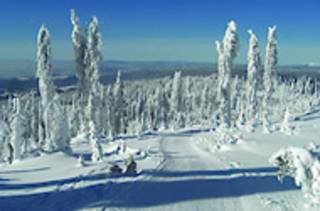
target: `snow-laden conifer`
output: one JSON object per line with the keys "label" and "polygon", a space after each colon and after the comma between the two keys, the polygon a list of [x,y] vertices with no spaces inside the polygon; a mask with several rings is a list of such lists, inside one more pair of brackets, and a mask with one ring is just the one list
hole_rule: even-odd
{"label": "snow-laden conifer", "polygon": [[[102,59],[101,49],[102,45],[102,41],[98,20],[95,16],[89,24],[87,35],[87,47],[85,56],[86,68],[86,83],[88,83],[88,98],[84,100],[87,104],[87,110],[92,109],[87,112],[86,119],[85,119],[87,126],[91,120],[95,123],[95,127],[99,126],[98,131],[102,131],[101,125],[97,125],[98,120],[97,117],[97,113],[101,111],[101,98],[100,100],[101,85],[99,81],[99,65]],[[85,127],[88,128],[88,126]]]}
{"label": "snow-laden conifer", "polygon": [[87,43],[87,49],[85,57],[87,66],[86,73],[88,76],[87,83],[88,83],[90,87],[90,91],[94,93],[99,90],[98,89],[99,84],[100,86],[99,77],[99,65],[102,59],[101,49],[102,45],[102,39],[99,27],[99,23],[97,18],[93,17],[91,22],[90,23],[88,28]]}
{"label": "snow-laden conifer", "polygon": [[175,128],[179,127],[179,122],[181,121],[181,117],[180,112],[182,112],[183,108],[182,107],[182,83],[181,72],[175,72],[173,79],[171,95],[170,103],[171,115],[171,119],[172,119],[174,123],[173,123]]}
{"label": "snow-laden conifer", "polygon": [[222,43],[217,42],[218,60],[218,74],[219,72],[218,79],[218,88],[219,100],[220,104],[219,108],[220,118],[220,123],[222,127],[230,128],[231,124],[231,105],[230,93],[231,73],[233,62],[237,55],[239,50],[239,40],[237,32],[237,28],[234,21],[230,21],[224,36]]}
{"label": "snow-laden conifer", "polygon": [[304,148],[296,147],[291,146],[286,148],[281,149],[274,153],[268,161],[279,169],[278,174],[278,178],[281,182],[285,176],[289,176],[293,178],[296,185],[302,189],[304,196],[310,204],[320,204],[320,182],[319,178],[320,174],[320,169],[319,152],[316,148],[315,150],[311,149],[309,150]]}
{"label": "snow-laden conifer", "polygon": [[55,97],[46,108],[44,111],[44,119],[48,119],[49,121],[47,122],[46,131],[45,149],[48,151],[62,151],[68,153],[71,151],[70,144],[70,138],[71,140],[69,125],[67,120],[65,116],[62,111],[62,107],[60,103],[58,95],[55,96]]}
{"label": "snow-laden conifer", "polygon": [[32,92],[31,97],[31,108],[30,112],[31,122],[30,130],[31,128],[30,134],[31,132],[30,139],[31,139],[30,142],[31,142],[33,146],[30,147],[37,148],[39,147],[39,130],[38,132],[39,126],[39,115],[38,102],[36,98],[36,93],[34,92]]}
{"label": "snow-laden conifer", "polygon": [[97,138],[95,126],[93,122],[92,121],[89,123],[90,131],[89,140],[91,145],[92,153],[91,159],[93,163],[94,162],[102,161],[103,157],[103,150],[98,138]]}
{"label": "snow-laden conifer", "polygon": [[26,132],[27,134],[26,128],[26,124],[27,124],[25,116],[22,113],[20,102],[20,98],[16,98],[14,102],[15,106],[15,112],[12,117],[12,119],[10,125],[11,131],[11,135],[10,142],[13,148],[13,160],[17,160],[21,159],[23,154],[25,153],[24,151],[25,147],[24,144],[26,144]]}
{"label": "snow-laden conifer", "polygon": [[293,133],[293,128],[290,124],[290,113],[288,108],[286,108],[284,116],[282,123],[280,127],[280,131],[288,135],[292,135]]}
{"label": "snow-laden conifer", "polygon": [[260,56],[260,52],[259,47],[258,40],[255,34],[250,30],[249,31],[250,36],[249,43],[248,57],[247,74],[247,83],[246,87],[247,99],[247,113],[246,113],[248,121],[247,126],[252,129],[257,122],[258,112],[258,104],[257,95],[259,83],[259,77],[261,65]]}
{"label": "snow-laden conifer", "polygon": [[39,80],[39,90],[41,98],[41,103],[43,108],[45,108],[54,97],[55,93],[55,90],[52,77],[51,51],[50,35],[48,29],[43,25],[42,25],[39,31],[38,35],[38,39],[37,62],[37,77]]}
{"label": "snow-laden conifer", "polygon": [[43,146],[46,150],[51,151],[60,150],[65,151],[69,151],[69,144],[70,138],[69,131],[69,127],[66,121],[65,117],[62,113],[62,109],[57,95],[55,91],[52,74],[51,55],[50,34],[46,27],[41,26],[38,36],[37,68],[37,76],[39,80],[39,88],[41,100],[41,120],[39,124],[41,128],[39,128],[40,138],[43,142]]}
{"label": "snow-laden conifer", "polygon": [[[8,122],[3,119],[1,119],[0,122],[0,159],[5,161],[9,163],[10,152],[8,147],[9,147],[11,137],[10,132],[10,126],[9,122]],[[13,157],[13,151],[12,153],[12,159]]]}
{"label": "snow-laden conifer", "polygon": [[55,96],[55,90],[52,75],[51,52],[50,34],[48,30],[43,24],[40,29],[38,34],[37,45],[38,50],[37,51],[37,72],[38,83],[41,101],[41,110],[42,112],[40,116],[39,127],[43,127],[39,129],[39,137],[42,142],[41,144],[49,146],[52,143],[45,143],[50,140],[48,138],[50,129],[48,126],[50,121],[49,116],[44,113],[49,110],[48,106],[50,102]]}
{"label": "snow-laden conifer", "polygon": [[124,96],[124,85],[121,79],[121,72],[118,72],[117,78],[113,89],[113,98],[114,102],[113,109],[114,109],[112,114],[110,115],[113,115],[113,132],[118,135],[119,134],[124,132],[126,125],[125,107],[126,107]]}
{"label": "snow-laden conifer", "polygon": [[268,28],[268,36],[266,50],[264,69],[263,80],[263,87],[264,89],[262,103],[262,109],[263,109],[262,113],[263,125],[265,129],[266,130],[270,130],[265,127],[270,127],[270,121],[268,116],[269,110],[269,105],[273,103],[271,101],[274,90],[274,88],[276,80],[276,70],[278,62],[278,53],[277,44],[278,46],[276,31],[276,26],[275,26]]}
{"label": "snow-laden conifer", "polygon": [[75,10],[71,9],[71,21],[73,28],[71,36],[75,55],[76,75],[78,79],[78,85],[79,93],[87,98],[88,97],[89,85],[88,77],[86,73],[86,64],[85,59],[87,48],[87,42],[85,34],[80,24],[78,16],[76,14]]}

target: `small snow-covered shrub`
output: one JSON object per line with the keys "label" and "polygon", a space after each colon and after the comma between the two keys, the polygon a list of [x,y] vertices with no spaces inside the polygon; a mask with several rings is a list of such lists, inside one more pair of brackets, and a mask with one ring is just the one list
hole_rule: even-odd
{"label": "small snow-covered shrub", "polygon": [[85,165],[85,163],[83,155],[81,155],[78,157],[78,161],[77,166],[80,167],[84,167]]}
{"label": "small snow-covered shrub", "polygon": [[311,203],[316,204],[320,204],[320,170],[319,153],[314,150],[310,150],[302,148],[296,147],[290,147],[281,149],[272,155],[269,161],[275,166],[279,168],[278,174],[278,178],[281,182],[284,176],[289,176],[293,178],[297,186],[301,187],[302,191],[307,199],[311,200]]}
{"label": "small snow-covered shrub", "polygon": [[294,129],[294,127],[290,125],[290,121],[289,123],[290,118],[290,114],[288,108],[286,108],[286,109],[283,121],[280,127],[280,131],[288,135],[293,135]]}
{"label": "small snow-covered shrub", "polygon": [[208,151],[215,151],[220,150],[225,146],[231,145],[236,143],[241,140],[241,138],[239,134],[234,131],[230,128],[218,127],[217,130],[211,132],[203,136],[199,139],[198,139],[197,143],[203,147]]}

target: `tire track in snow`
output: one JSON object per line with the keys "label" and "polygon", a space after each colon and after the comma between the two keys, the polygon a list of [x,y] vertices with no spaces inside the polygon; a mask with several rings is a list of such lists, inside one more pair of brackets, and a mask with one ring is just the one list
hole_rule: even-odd
{"label": "tire track in snow", "polygon": [[[164,136],[160,135],[156,142],[158,143],[156,147],[160,150],[156,151],[160,154],[160,161],[159,163],[152,172],[157,172],[161,171],[164,167],[168,159],[168,155],[165,153],[163,144],[164,140]],[[112,200],[116,200],[115,201],[124,199],[128,197],[129,197],[129,193],[133,192],[133,187],[134,186],[129,184],[119,192],[118,190],[118,192]],[[142,174],[136,177],[131,177],[131,178],[130,182],[134,183],[136,181],[146,181],[151,180],[152,176],[151,174],[147,175],[143,175],[143,172]],[[111,208],[104,206],[98,210],[104,211],[107,210],[115,210],[113,211],[124,210],[121,208],[113,207]],[[134,190],[136,192],[142,189],[143,187],[143,185],[142,185],[137,189],[136,187]]]}

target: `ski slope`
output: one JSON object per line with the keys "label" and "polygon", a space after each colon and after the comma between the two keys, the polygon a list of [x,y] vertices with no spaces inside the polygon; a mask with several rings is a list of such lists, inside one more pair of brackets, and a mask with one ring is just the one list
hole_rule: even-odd
{"label": "ski slope", "polygon": [[[132,137],[103,144],[105,155],[104,161],[96,164],[90,163],[90,147],[86,140],[80,138],[73,140],[72,145],[74,152],[74,156],[70,156],[60,153],[49,154],[17,162],[10,166],[1,163],[0,170],[0,210],[137,210],[215,210],[219,211],[228,210],[319,210],[319,207],[308,207],[301,191],[295,185],[291,178],[286,178],[282,184],[276,178],[276,169],[267,162],[272,153],[285,146],[306,146],[311,142],[319,144],[320,114],[317,112],[301,116],[291,123],[295,128],[295,135],[289,136],[279,132],[265,134],[258,128],[253,134],[241,130],[241,140],[238,144],[227,147],[220,151],[214,152],[207,151],[205,147],[197,142],[201,137],[209,134],[205,131],[189,130],[174,132],[151,133],[140,138]],[[118,163],[121,167],[129,154],[133,154],[141,172],[136,176],[118,176],[108,173],[111,164]],[[77,158],[78,154],[83,154],[86,166],[79,166]]]}

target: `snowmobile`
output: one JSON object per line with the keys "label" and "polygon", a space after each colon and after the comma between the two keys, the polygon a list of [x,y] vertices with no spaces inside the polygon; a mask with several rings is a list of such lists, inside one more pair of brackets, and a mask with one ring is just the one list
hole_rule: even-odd
{"label": "snowmobile", "polygon": [[111,174],[116,176],[117,175],[121,175],[123,171],[121,167],[119,165],[115,164],[111,166],[109,171],[110,171]]}
{"label": "snowmobile", "polygon": [[128,160],[126,162],[124,168],[122,168],[117,164],[113,164],[110,168],[109,170],[112,175],[118,176],[122,175],[131,176],[137,176],[140,172],[141,171],[137,171],[137,163],[134,161],[133,156],[130,156]]}

